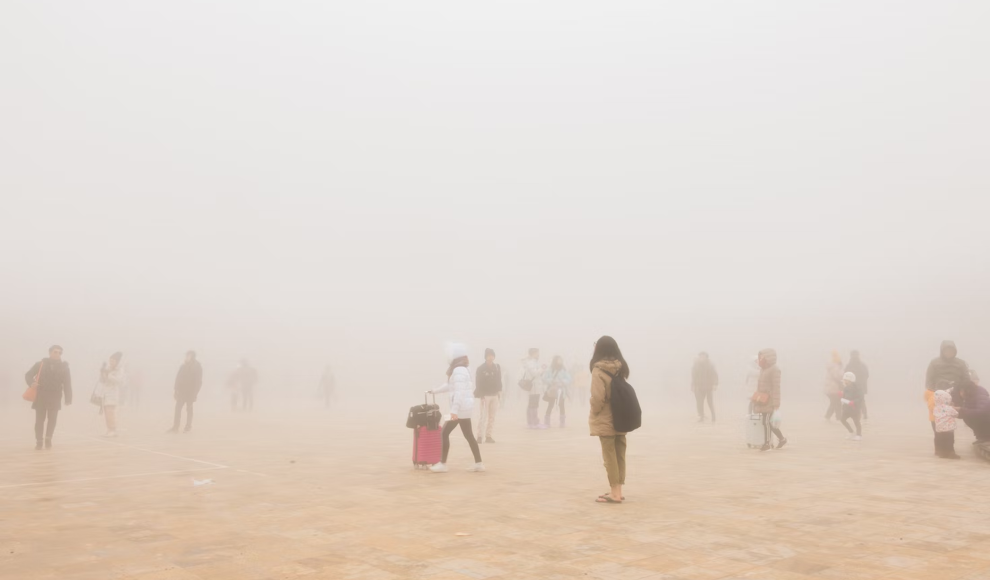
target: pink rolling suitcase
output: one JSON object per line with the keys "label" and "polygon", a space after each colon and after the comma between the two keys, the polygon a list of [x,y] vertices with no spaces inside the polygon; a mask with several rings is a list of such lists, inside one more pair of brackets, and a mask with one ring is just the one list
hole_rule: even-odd
{"label": "pink rolling suitcase", "polygon": [[413,464],[416,469],[424,468],[440,462],[442,453],[441,413],[435,399],[431,405],[424,397],[424,404],[411,407],[407,420],[407,427],[412,428],[414,433],[413,442]]}
{"label": "pink rolling suitcase", "polygon": [[426,426],[414,428],[413,461],[414,467],[417,469],[426,468],[441,461],[442,444],[441,431],[439,427],[431,430]]}

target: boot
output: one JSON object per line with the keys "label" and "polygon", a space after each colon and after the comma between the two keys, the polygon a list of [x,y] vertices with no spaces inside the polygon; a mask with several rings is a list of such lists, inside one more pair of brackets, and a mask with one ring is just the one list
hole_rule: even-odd
{"label": "boot", "polygon": [[49,450],[52,448],[52,442],[51,438],[46,438],[45,441],[45,447],[48,451]]}
{"label": "boot", "polygon": [[42,450],[43,448],[43,441],[41,440],[37,440],[35,450]]}

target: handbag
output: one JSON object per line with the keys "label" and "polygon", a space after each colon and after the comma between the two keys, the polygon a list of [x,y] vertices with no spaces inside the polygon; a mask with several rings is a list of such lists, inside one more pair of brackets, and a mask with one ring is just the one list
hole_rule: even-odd
{"label": "handbag", "polygon": [[40,378],[43,367],[44,361],[42,361],[39,370],[30,386],[25,391],[22,396],[24,400],[32,402],[36,401]]}
{"label": "handbag", "polygon": [[752,395],[751,399],[754,403],[761,404],[766,404],[769,400],[771,394],[761,391],[757,391]]}
{"label": "handbag", "polygon": [[519,387],[523,390],[528,392],[532,390],[533,386],[533,379],[521,379],[518,383]]}

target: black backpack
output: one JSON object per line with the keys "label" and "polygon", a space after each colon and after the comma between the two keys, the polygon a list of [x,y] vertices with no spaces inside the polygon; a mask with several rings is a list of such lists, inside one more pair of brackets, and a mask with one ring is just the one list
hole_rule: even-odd
{"label": "black backpack", "polygon": [[642,411],[635,390],[623,377],[606,372],[612,378],[610,404],[612,409],[614,430],[618,433],[629,433],[641,427],[642,421]]}

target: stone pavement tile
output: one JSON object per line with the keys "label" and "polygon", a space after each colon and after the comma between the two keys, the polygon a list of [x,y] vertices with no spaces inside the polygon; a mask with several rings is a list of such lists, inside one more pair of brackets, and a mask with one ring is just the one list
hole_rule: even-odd
{"label": "stone pavement tile", "polygon": [[135,575],[128,575],[124,578],[135,580],[202,580],[203,577],[192,573],[182,568],[172,567],[172,568]]}

